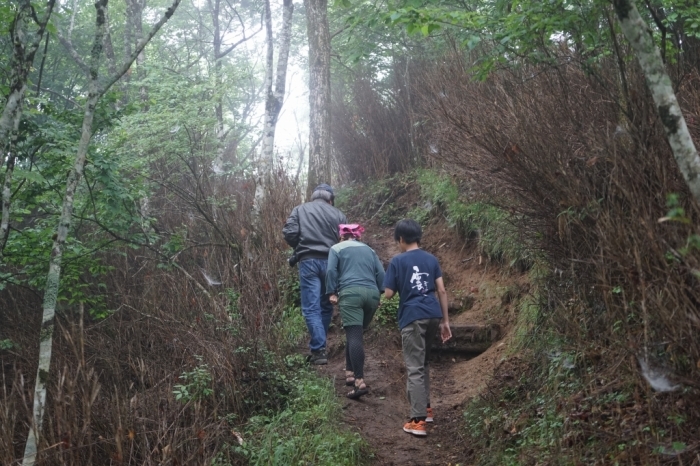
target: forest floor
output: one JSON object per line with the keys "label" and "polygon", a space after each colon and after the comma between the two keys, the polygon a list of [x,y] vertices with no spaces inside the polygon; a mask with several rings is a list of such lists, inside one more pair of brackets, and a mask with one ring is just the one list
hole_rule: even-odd
{"label": "forest floor", "polygon": [[[514,313],[509,299],[503,299],[514,289],[523,294],[528,288],[526,277],[504,271],[483,258],[462,238],[442,222],[426,227],[424,234],[423,248],[437,256],[441,264],[449,300],[474,299],[471,309],[451,316],[451,324],[500,324],[502,338],[480,355],[448,353],[435,353],[431,359],[431,404],[435,411],[435,421],[428,428],[428,436],[421,439],[405,432],[401,429],[408,419],[409,407],[405,390],[406,376],[402,355],[399,328],[384,328],[374,323],[365,335],[365,380],[370,390],[369,394],[357,401],[344,398],[349,389],[345,384],[344,336],[336,314],[328,340],[329,364],[320,368],[321,373],[334,378],[337,395],[343,399],[343,423],[361,434],[371,447],[377,465],[466,465],[470,447],[463,439],[463,408],[466,402],[484,390],[495,368],[517,355],[510,355],[507,350]],[[368,224],[364,240],[376,251],[385,266],[392,257],[400,252],[393,238],[393,228]]]}

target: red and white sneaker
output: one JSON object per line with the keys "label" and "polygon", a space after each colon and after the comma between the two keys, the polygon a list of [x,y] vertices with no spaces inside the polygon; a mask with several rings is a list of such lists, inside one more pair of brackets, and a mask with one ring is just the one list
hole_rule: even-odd
{"label": "red and white sneaker", "polygon": [[404,425],[403,429],[405,432],[413,434],[419,436],[427,436],[426,425],[426,421],[414,421],[412,420]]}
{"label": "red and white sneaker", "polygon": [[434,417],[434,412],[432,408],[430,407],[428,408],[427,409],[427,416],[425,420],[426,422],[430,423],[434,422],[433,415]]}

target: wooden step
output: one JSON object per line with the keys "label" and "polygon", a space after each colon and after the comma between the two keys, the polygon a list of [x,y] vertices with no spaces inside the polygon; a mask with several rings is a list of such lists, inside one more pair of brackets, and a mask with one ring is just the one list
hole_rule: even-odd
{"label": "wooden step", "polygon": [[499,324],[490,324],[486,325],[457,325],[451,326],[452,336],[450,340],[443,344],[440,337],[439,330],[433,346],[433,350],[442,351],[469,353],[481,353],[485,351],[496,341],[501,337],[501,330]]}

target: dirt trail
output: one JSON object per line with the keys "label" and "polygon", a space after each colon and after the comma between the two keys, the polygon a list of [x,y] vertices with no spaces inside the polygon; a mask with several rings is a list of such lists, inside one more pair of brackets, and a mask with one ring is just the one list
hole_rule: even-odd
{"label": "dirt trail", "polygon": [[[344,397],[349,390],[345,385],[344,372],[344,337],[336,319],[329,336],[329,365],[320,367],[322,372],[335,378],[336,393],[343,399],[344,413],[343,422],[360,433],[370,444],[375,454],[375,465],[464,465],[469,449],[462,436],[462,415],[464,402],[478,393],[488,380],[494,369],[503,359],[506,346],[501,339],[484,353],[475,357],[450,354],[435,354],[431,361],[431,400],[435,413],[435,422],[428,426],[428,438],[418,438],[403,432],[402,427],[408,418],[409,410],[405,389],[405,371],[401,351],[400,335],[398,329],[371,328],[365,335],[365,379],[371,391],[358,402]],[[459,237],[444,225],[436,225],[425,229],[423,248],[437,256],[441,263],[449,300],[459,300],[467,296],[474,299],[473,308],[458,315],[451,315],[452,322],[465,324],[498,323],[507,331],[510,313],[509,304],[502,299],[504,291],[514,287],[523,290],[522,277],[506,277],[493,267],[487,267]],[[393,232],[391,228],[368,225],[364,240],[374,249],[386,265],[391,257],[399,252],[392,238]]]}

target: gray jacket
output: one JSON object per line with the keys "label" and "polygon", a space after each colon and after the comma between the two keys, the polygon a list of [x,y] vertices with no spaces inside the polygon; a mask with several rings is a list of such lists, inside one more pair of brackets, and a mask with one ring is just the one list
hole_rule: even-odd
{"label": "gray jacket", "polygon": [[342,212],[323,200],[319,199],[299,205],[294,208],[288,218],[282,231],[286,242],[294,249],[299,261],[311,258],[327,259],[330,248],[338,242],[338,225],[347,223],[347,218]]}

